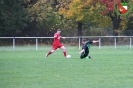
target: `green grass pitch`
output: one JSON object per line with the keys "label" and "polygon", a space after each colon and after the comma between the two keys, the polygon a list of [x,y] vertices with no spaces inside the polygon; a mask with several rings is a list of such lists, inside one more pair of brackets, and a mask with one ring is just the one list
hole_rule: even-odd
{"label": "green grass pitch", "polygon": [[0,51],[0,88],[132,88],[133,86],[133,50],[131,49],[101,49],[101,50],[93,48],[90,49],[90,55],[94,58],[92,59],[79,59],[79,55],[78,54],[79,50],[75,48],[74,48],[66,50],[68,51],[66,52],[72,56],[72,58],[70,59],[64,58],[63,55],[62,50],[58,50],[48,57],[48,58],[44,59],[45,54],[49,51],[49,49],[37,51],[33,50],[29,50],[23,51],[25,50],[19,51]]}

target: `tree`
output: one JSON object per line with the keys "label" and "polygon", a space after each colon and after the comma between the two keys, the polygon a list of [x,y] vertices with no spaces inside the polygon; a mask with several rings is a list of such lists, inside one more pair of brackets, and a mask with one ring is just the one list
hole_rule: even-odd
{"label": "tree", "polygon": [[94,18],[94,16],[98,15],[93,13],[96,11],[95,10],[94,6],[91,6],[91,4],[92,0],[73,0],[69,3],[71,4],[66,5],[65,7],[61,7],[59,10],[59,14],[63,15],[66,19],[71,19],[76,21],[78,25],[78,31],[77,35],[80,36],[82,36],[82,28],[83,24]]}
{"label": "tree", "polygon": [[[133,8],[132,11],[128,16],[128,20],[129,19],[126,25],[127,25],[127,30],[133,30]],[[132,2],[132,6],[133,4],[133,0],[131,0]],[[132,32],[133,34],[133,31]]]}
{"label": "tree", "polygon": [[82,29],[84,25],[87,25],[92,24],[96,26],[94,27],[100,26],[104,26],[108,27],[107,26],[111,25],[110,20],[108,16],[103,16],[101,13],[101,11],[106,7],[102,5],[101,6],[100,2],[97,1],[99,0],[74,0],[69,3],[71,4],[66,5],[66,6],[59,9],[59,14],[63,15],[66,19],[72,19],[72,20],[77,22],[78,27],[76,28],[78,29],[77,32],[78,32],[77,34],[78,36],[82,36]]}
{"label": "tree", "polygon": [[[121,20],[120,15],[116,15],[118,14],[114,11],[114,0],[100,0],[101,4],[105,5],[106,8],[105,9],[102,13],[104,15],[106,15],[110,17],[112,21],[113,29],[113,35],[118,35],[117,31],[119,27]],[[119,0],[115,3],[120,3],[120,0]]]}
{"label": "tree", "polygon": [[129,19],[127,23],[127,30],[133,30],[133,14],[132,12],[129,16]]}
{"label": "tree", "polygon": [[[115,8],[118,8],[118,5],[121,1],[123,1],[123,0],[100,0],[101,4],[103,4],[106,7],[102,13],[104,16],[106,15],[106,16],[109,16],[111,18],[112,24],[113,25],[113,34],[114,36],[118,36],[118,29],[119,29],[120,25],[123,25],[123,28],[126,28],[124,26],[126,26],[123,23],[121,23],[122,22],[122,19],[123,17],[115,11]],[[128,2],[128,3],[131,3],[131,2]],[[124,19],[125,20],[125,19]],[[125,22],[126,22],[126,21]],[[126,23],[125,24],[126,24]]]}
{"label": "tree", "polygon": [[[0,5],[0,34],[1,32],[0,36],[15,36],[15,35],[20,33],[22,29],[24,29],[27,25],[28,20],[27,15],[28,14],[25,8],[21,5],[23,2],[23,0],[1,0]],[[9,34],[11,35],[8,35]]]}
{"label": "tree", "polygon": [[41,36],[42,32],[43,30],[43,35],[46,34],[44,35],[48,35],[48,32],[52,31],[53,29],[53,31],[57,29],[61,24],[60,18],[61,19],[57,12],[55,11],[54,10],[51,5],[52,4],[54,4],[50,2],[52,1],[46,0],[39,0],[34,4],[29,6],[28,8],[29,16],[31,19],[32,25],[31,23],[32,30],[37,30],[36,32],[42,31],[41,32],[41,33],[38,33],[38,35],[34,33],[36,36]]}

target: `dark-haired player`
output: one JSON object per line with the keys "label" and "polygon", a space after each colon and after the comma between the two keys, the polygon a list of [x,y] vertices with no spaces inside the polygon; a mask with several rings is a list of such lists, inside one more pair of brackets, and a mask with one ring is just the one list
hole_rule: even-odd
{"label": "dark-haired player", "polygon": [[64,38],[66,37],[62,37],[60,36],[61,30],[59,28],[56,33],[54,35],[54,41],[52,46],[52,50],[51,50],[45,55],[45,59],[47,57],[54,52],[57,48],[61,48],[63,51],[64,57],[66,57],[66,49],[63,45],[63,44],[60,43],[60,38],[66,39]]}
{"label": "dark-haired player", "polygon": [[81,59],[86,58],[86,57],[91,59],[91,56],[88,56],[90,47],[91,44],[99,42],[100,41],[94,41],[96,40],[90,41],[86,41],[84,38],[82,41],[83,44],[82,49],[79,53],[80,55],[81,53],[80,57]]}

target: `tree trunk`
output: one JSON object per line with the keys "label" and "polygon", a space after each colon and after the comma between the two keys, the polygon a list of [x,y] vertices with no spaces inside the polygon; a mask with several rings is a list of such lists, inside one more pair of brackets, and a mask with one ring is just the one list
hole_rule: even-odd
{"label": "tree trunk", "polygon": [[118,36],[118,31],[121,20],[120,16],[121,15],[117,16],[116,12],[113,18],[112,16],[113,29],[113,34],[114,36]]}

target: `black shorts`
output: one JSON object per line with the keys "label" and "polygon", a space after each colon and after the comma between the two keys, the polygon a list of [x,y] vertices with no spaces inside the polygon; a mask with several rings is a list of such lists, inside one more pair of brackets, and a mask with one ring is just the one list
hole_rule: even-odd
{"label": "black shorts", "polygon": [[88,56],[89,52],[90,51],[86,52],[83,52],[80,57],[82,59]]}

